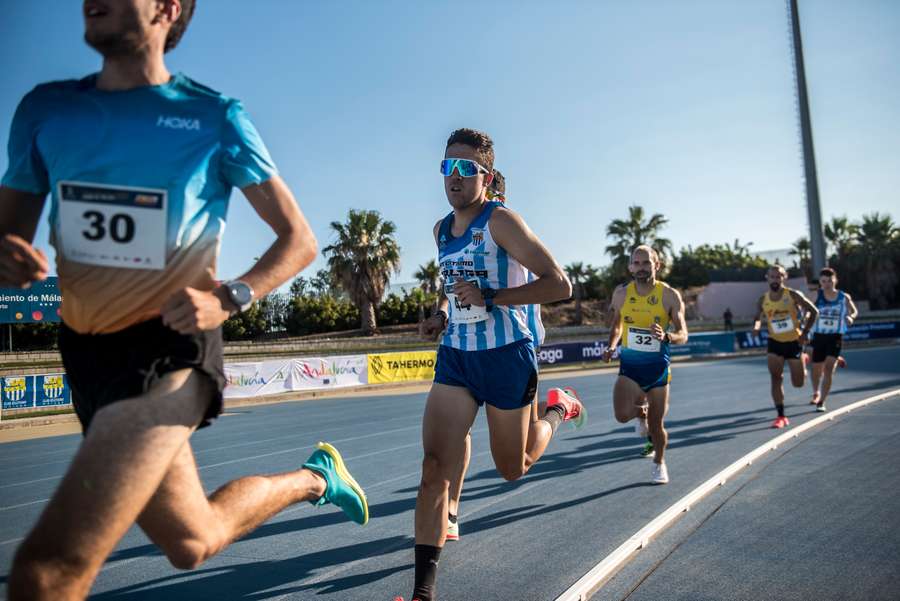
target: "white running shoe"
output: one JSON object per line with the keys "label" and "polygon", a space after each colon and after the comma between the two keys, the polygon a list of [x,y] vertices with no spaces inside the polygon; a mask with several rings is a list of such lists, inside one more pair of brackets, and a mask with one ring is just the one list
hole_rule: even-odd
{"label": "white running shoe", "polygon": [[652,480],[651,480],[653,484],[665,484],[669,483],[669,479],[667,469],[665,463],[654,463],[653,466],[652,476]]}
{"label": "white running shoe", "polygon": [[446,541],[459,541],[459,527],[458,518],[456,522],[450,521],[448,518],[448,525],[446,537]]}
{"label": "white running shoe", "polygon": [[817,412],[826,412],[827,410],[824,404],[817,404],[816,409]]}
{"label": "white running shoe", "polygon": [[[635,432],[637,436],[643,438],[647,438],[649,434],[649,428],[647,419],[646,415],[642,417],[641,416],[635,417]],[[644,408],[646,411],[647,407],[645,404]]]}

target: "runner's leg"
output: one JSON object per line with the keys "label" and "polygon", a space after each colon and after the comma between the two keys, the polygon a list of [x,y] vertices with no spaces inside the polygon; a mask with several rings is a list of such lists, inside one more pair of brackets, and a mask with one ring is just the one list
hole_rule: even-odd
{"label": "runner's leg", "polygon": [[771,389],[771,395],[776,408],[781,408],[778,415],[783,415],[784,396],[783,383],[783,371],[785,359],[779,355],[768,353],[767,356],[768,368],[770,373]]}
{"label": "runner's leg", "polygon": [[459,509],[459,503],[465,477],[468,467],[471,455],[471,434],[466,434],[464,453],[456,467],[455,473],[450,482],[448,510],[451,515],[458,515]]}
{"label": "runner's leg", "polygon": [[788,359],[787,362],[790,370],[792,386],[799,388],[803,387],[805,383],[805,379],[806,375],[805,366],[801,358],[796,359]]}
{"label": "runner's leg", "polygon": [[813,396],[819,395],[821,389],[820,386],[822,379],[824,367],[824,362],[814,362],[812,365],[811,379],[813,392]]}
{"label": "runner's leg", "polygon": [[643,413],[642,405],[646,402],[646,394],[635,381],[625,376],[618,376],[614,386],[613,395],[614,412],[616,420],[621,423],[625,423],[639,416]]}
{"label": "runner's leg", "polygon": [[117,402],[96,412],[87,434],[61,483],[35,526],[20,547],[15,557],[8,585],[10,599],[41,599],[64,600],[85,598],[101,566],[118,541],[135,521],[161,482],[173,460],[203,416],[211,394],[211,383],[202,375],[192,370],[182,370],[165,375],[146,395]]}
{"label": "runner's leg", "polygon": [[220,488],[207,498],[200,480],[193,452],[189,442],[183,445],[162,482],[138,519],[138,523],[152,541],[163,550],[173,565],[181,569],[193,569],[231,543],[286,507],[304,500],[314,501],[325,493],[325,481],[320,475],[306,469],[275,475],[254,475],[231,481]]}
{"label": "runner's leg", "polygon": [[648,408],[648,422],[651,438],[653,442],[655,454],[654,463],[663,463],[668,440],[668,435],[664,425],[664,419],[668,411],[669,389],[669,385],[653,388],[647,392]]}
{"label": "runner's leg", "polygon": [[824,406],[827,397],[831,388],[833,375],[837,366],[837,358],[832,356],[827,356],[823,364],[819,364],[823,372],[823,377],[819,401],[819,405]]}

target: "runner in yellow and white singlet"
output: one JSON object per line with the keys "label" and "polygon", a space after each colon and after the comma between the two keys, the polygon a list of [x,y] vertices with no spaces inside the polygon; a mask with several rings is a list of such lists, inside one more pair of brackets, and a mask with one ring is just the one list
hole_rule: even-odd
{"label": "runner in yellow and white singlet", "polygon": [[[789,424],[789,419],[785,416],[784,405],[783,372],[786,360],[791,373],[791,382],[794,387],[803,387],[805,380],[805,368],[802,351],[803,346],[807,341],[809,332],[818,317],[818,308],[800,292],[783,285],[788,273],[781,265],[774,265],[769,268],[766,278],[770,289],[760,297],[753,328],[753,336],[758,336],[761,328],[761,317],[765,315],[768,331],[767,354],[771,383],[771,393],[778,415],[772,424],[773,428],[783,428]],[[800,310],[805,314],[805,319],[801,319]]]}
{"label": "runner in yellow and white singlet", "polygon": [[684,315],[684,304],[677,290],[655,279],[661,264],[657,252],[649,246],[641,245],[632,251],[629,269],[635,281],[615,289],[610,308],[611,328],[608,348],[604,352],[603,360],[608,362],[621,339],[619,376],[615,384],[613,396],[615,417],[621,424],[637,418],[636,433],[642,437],[650,436],[654,449],[654,464],[651,481],[655,484],[666,484],[669,480],[664,458],[668,437],[663,421],[668,409],[670,374],[669,344],[681,344],[687,341],[688,333]]}

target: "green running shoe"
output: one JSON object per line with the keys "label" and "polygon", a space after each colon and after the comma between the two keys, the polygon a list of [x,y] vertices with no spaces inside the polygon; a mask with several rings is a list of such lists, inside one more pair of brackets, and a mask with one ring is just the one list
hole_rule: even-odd
{"label": "green running shoe", "polygon": [[644,446],[640,453],[641,457],[650,457],[652,458],[655,454],[653,443],[651,441],[647,441]]}
{"label": "green running shoe", "polygon": [[323,442],[319,442],[316,449],[302,467],[314,471],[322,476],[326,482],[326,490],[323,496],[312,504],[318,506],[327,503],[332,503],[338,507],[353,521],[361,525],[366,524],[369,518],[368,504],[365,493],[349,472],[338,450],[330,444]]}

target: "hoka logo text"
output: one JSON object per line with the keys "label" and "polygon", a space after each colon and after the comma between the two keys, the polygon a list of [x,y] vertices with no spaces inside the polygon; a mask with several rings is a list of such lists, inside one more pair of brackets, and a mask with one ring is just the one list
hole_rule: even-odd
{"label": "hoka logo text", "polygon": [[163,127],[171,129],[200,131],[200,123],[199,119],[193,119],[174,116],[168,116],[160,115],[157,120],[156,127]]}

